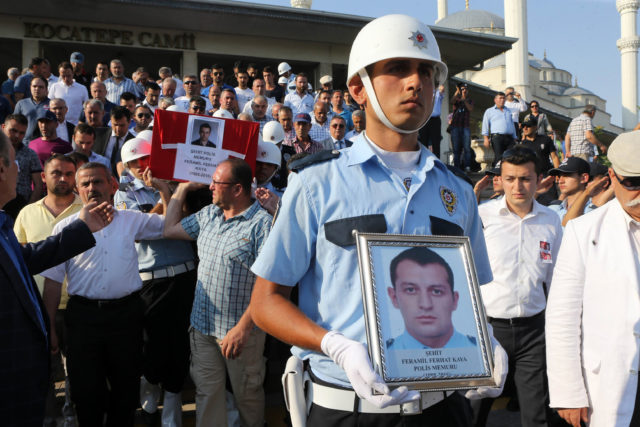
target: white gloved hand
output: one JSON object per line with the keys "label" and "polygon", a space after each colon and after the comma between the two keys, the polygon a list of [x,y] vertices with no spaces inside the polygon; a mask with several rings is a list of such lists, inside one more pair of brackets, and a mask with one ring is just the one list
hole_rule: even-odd
{"label": "white gloved hand", "polygon": [[[409,391],[405,385],[391,391],[381,378],[373,369],[365,346],[358,342],[347,338],[335,331],[330,331],[322,338],[321,347],[323,352],[338,364],[345,372],[354,390],[359,397],[368,401],[379,408],[410,402],[418,399],[421,394],[417,391]],[[373,390],[383,394],[373,396]]]}
{"label": "white gloved hand", "polygon": [[491,387],[483,386],[476,389],[468,390],[465,394],[465,398],[472,400],[486,398],[495,398],[501,396],[508,372],[508,356],[505,350],[495,338],[493,334],[493,330],[491,325],[487,323],[488,334],[491,338],[493,353],[494,367],[493,378],[497,386],[495,387]]}

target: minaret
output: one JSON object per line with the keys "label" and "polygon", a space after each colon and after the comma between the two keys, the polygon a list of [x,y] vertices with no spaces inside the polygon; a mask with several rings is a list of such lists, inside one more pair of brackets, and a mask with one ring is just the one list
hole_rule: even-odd
{"label": "minaret", "polygon": [[527,16],[527,0],[504,0],[505,30],[505,36],[517,38],[519,40],[513,44],[511,49],[506,52],[506,87],[513,86],[516,91],[521,93],[522,97],[527,101],[531,101],[529,83],[528,43]]}
{"label": "minaret", "polygon": [[637,12],[640,6],[640,1],[636,0],[616,0],[616,7],[621,17],[621,37],[617,42],[617,47],[620,51],[621,57],[621,80],[622,102],[622,125],[625,130],[630,130],[634,128],[638,121],[638,49],[640,46],[640,37],[638,37],[636,29],[636,20]]}
{"label": "minaret", "polygon": [[438,17],[436,22],[444,18],[448,15],[448,0],[438,0]]}

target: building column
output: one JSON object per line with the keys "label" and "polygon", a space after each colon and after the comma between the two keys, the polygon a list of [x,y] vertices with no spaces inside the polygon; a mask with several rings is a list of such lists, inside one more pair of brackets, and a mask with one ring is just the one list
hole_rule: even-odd
{"label": "building column", "polygon": [[636,0],[616,0],[616,6],[617,10],[620,14],[621,20],[621,37],[616,43],[621,55],[621,75],[622,107],[622,125],[625,130],[632,130],[638,122],[638,49],[640,46],[640,37],[638,37],[636,29],[636,22],[637,12],[640,6],[640,1]]}
{"label": "building column", "polygon": [[322,76],[326,75],[333,76],[333,71],[331,63],[322,62],[318,64],[315,70],[315,74],[313,77],[313,81],[309,81],[312,85],[314,90],[319,89],[321,86],[319,80]]}
{"label": "building column", "polygon": [[199,75],[197,55],[197,51],[185,50],[182,53],[182,63],[181,78],[184,78],[184,75],[189,74],[194,74],[199,77]]}
{"label": "building column", "polygon": [[39,40],[25,39],[22,40],[22,68],[28,68],[32,58],[40,56],[39,47]]}
{"label": "building column", "polygon": [[449,85],[445,83],[443,88],[445,88],[441,105],[441,132],[442,138],[440,142],[440,159],[446,164],[448,160],[446,154],[450,151],[451,143],[450,134],[446,130],[448,126],[448,117],[450,108],[449,104],[450,94],[449,89]]}
{"label": "building column", "polygon": [[527,7],[527,0],[504,0],[505,26],[505,36],[517,38],[519,40],[513,44],[511,49],[507,51],[505,55],[506,69],[506,86],[513,86],[516,91],[519,92],[526,101],[531,101],[530,95],[529,80],[528,46]]}
{"label": "building column", "polygon": [[438,17],[436,22],[444,18],[448,15],[448,0],[438,0],[437,6],[438,8]]}

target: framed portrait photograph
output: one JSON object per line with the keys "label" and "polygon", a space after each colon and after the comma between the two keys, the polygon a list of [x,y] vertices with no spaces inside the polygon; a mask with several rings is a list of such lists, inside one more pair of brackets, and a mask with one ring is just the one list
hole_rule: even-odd
{"label": "framed portrait photograph", "polygon": [[413,390],[434,391],[466,389],[494,385],[492,352],[469,237],[397,235],[354,232],[356,237],[363,296],[363,303],[369,352],[375,370],[389,386],[406,386]]}
{"label": "framed portrait photograph", "polygon": [[187,144],[211,148],[222,148],[225,121],[217,118],[194,115],[190,115],[188,120],[187,131],[185,137],[185,143]]}

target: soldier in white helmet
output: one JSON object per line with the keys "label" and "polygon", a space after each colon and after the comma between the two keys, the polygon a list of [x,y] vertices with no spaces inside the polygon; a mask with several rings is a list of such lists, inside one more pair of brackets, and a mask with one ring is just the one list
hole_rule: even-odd
{"label": "soldier in white helmet", "polygon": [[[347,85],[355,101],[364,106],[368,119],[367,129],[358,136],[350,148],[316,153],[291,164],[292,173],[276,220],[265,245],[251,269],[258,276],[253,292],[251,307],[252,318],[259,327],[279,339],[293,345],[292,353],[305,361],[312,379],[313,400],[308,414],[292,411],[292,421],[297,425],[324,426],[392,426],[409,425],[432,426],[463,426],[471,424],[469,404],[460,393],[421,393],[402,387],[391,390],[373,370],[367,351],[357,254],[352,231],[425,235],[465,235],[470,237],[479,283],[488,283],[492,277],[473,189],[417,142],[418,131],[430,117],[433,107],[433,88],[446,80],[447,68],[441,60],[438,45],[429,28],[414,18],[403,15],[390,15],[376,19],[365,26],[356,37],[350,55]],[[500,393],[507,367],[505,351],[493,340],[496,365],[494,372],[498,387],[468,390],[467,397],[495,396]],[[299,283],[299,308],[289,301],[290,290]],[[417,415],[405,416],[407,408],[412,408]]]}
{"label": "soldier in white helmet", "polygon": [[296,78],[296,74],[293,74],[291,70],[292,70],[291,66],[287,62],[283,62],[278,65],[278,73],[280,77],[279,83],[283,77],[287,79],[287,84],[286,82],[285,90],[289,93],[295,92],[296,88],[296,83],[295,85]]}
{"label": "soldier in white helmet", "polygon": [[[161,417],[163,426],[180,426],[182,417],[181,393],[184,380],[188,372],[190,351],[188,337],[189,319],[196,282],[195,255],[190,243],[180,240],[160,239],[156,240],[139,240],[135,245],[138,257],[139,274],[142,281],[140,295],[144,305],[144,340],[140,404],[145,414],[154,414],[157,410],[162,389],[164,393],[163,407]],[[119,188],[114,197],[114,204],[118,210],[131,210],[162,214],[171,197],[171,192],[167,182],[153,177],[148,167],[151,151],[151,131],[143,131],[138,136],[126,142],[121,149],[122,162],[125,168],[121,174]]]}
{"label": "soldier in white helmet", "polygon": [[256,166],[255,175],[257,187],[255,191],[256,198],[262,207],[268,211],[272,215],[274,215],[278,204],[283,193],[273,185],[272,180],[280,168],[282,161],[282,154],[275,143],[259,140],[256,158]]}

